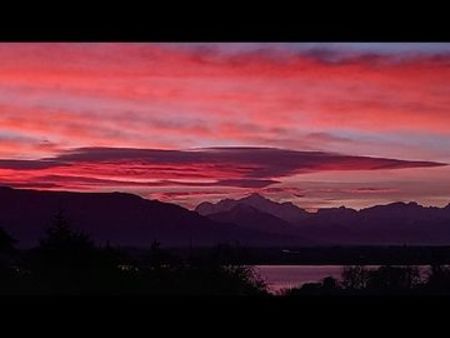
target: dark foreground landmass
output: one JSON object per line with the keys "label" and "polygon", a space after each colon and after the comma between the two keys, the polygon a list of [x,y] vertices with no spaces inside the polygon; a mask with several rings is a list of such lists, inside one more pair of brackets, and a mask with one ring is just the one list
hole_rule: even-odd
{"label": "dark foreground landmass", "polygon": [[[272,297],[266,284],[255,272],[251,265],[264,263],[327,264],[333,263],[346,265],[339,280],[332,277],[285,291],[280,297],[309,296],[340,297],[390,295],[450,295],[450,270],[448,257],[449,247],[389,247],[317,248],[277,249],[246,248],[238,245],[223,244],[211,248],[165,249],[157,241],[146,249],[127,249],[106,245],[100,246],[94,243],[88,235],[72,230],[62,213],[58,213],[38,245],[30,250],[18,250],[9,234],[0,230],[0,295],[88,295],[157,296],[233,296]],[[414,264],[430,265],[425,276]],[[382,265],[376,268],[368,268],[363,265],[368,263]]]}
{"label": "dark foreground landmass", "polygon": [[[261,243],[282,240],[280,237],[225,223],[215,223],[207,218],[173,205],[144,200],[135,196],[111,194],[83,194],[61,193],[42,194],[37,192],[0,189],[5,198],[2,207],[9,211],[1,215],[7,227],[0,226],[0,295],[87,295],[180,296],[215,296],[219,295],[236,296],[272,297],[266,284],[255,272],[252,266],[261,264],[336,265],[346,266],[339,280],[330,277],[286,291],[283,296],[332,296],[340,297],[384,295],[450,295],[450,246],[397,245],[387,246],[350,245],[304,246],[285,243],[270,247]],[[426,275],[420,274],[416,265],[429,266]],[[108,242],[111,232],[116,240],[125,239],[119,246],[116,241]],[[28,246],[19,246],[23,238],[29,238]],[[232,240],[234,237],[249,239],[245,241]],[[144,223],[132,223],[136,217]],[[366,268],[365,265],[377,265],[377,268]],[[127,212],[112,212],[121,208]],[[129,243],[142,243],[139,247]],[[69,206],[73,213],[66,213]],[[59,204],[70,200],[70,204]],[[8,230],[15,229],[15,234]]]}

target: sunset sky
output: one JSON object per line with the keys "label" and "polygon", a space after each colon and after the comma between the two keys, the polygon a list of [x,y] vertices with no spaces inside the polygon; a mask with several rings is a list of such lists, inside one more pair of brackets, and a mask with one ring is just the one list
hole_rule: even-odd
{"label": "sunset sky", "polygon": [[0,43],[0,184],[20,188],[84,191],[121,191],[135,193],[147,198],[173,202],[191,208],[202,201],[241,197],[256,191],[276,201],[289,201],[308,209],[339,206],[359,208],[396,201],[416,201],[424,205],[446,206],[450,201],[450,116],[450,44],[346,43],[251,44],[247,43],[199,44],[98,44],[94,43],[72,44],[18,44]]}

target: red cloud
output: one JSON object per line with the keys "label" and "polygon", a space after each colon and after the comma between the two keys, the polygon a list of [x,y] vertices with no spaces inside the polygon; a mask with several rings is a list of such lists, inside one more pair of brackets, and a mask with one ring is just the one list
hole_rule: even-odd
{"label": "red cloud", "polygon": [[144,187],[181,185],[194,186],[223,186],[250,188],[262,188],[279,182],[279,178],[305,173],[335,170],[341,171],[436,167],[445,164],[422,161],[408,161],[392,159],[351,156],[320,152],[304,152],[271,148],[242,148],[220,148],[198,149],[194,151],[116,148],[84,148],[67,152],[53,158],[45,158],[38,160],[0,160],[0,178],[11,185],[16,183],[36,185],[55,184],[67,189],[78,187],[85,189],[124,187]]}
{"label": "red cloud", "polygon": [[[342,170],[370,170],[435,166],[437,162],[448,162],[448,135],[450,131],[450,58],[448,54],[397,55],[393,53],[376,55],[349,53],[344,56],[322,51],[305,52],[256,50],[227,53],[227,47],[185,48],[176,45],[152,44],[0,44],[0,159],[0,181],[5,184],[57,189],[92,189],[183,185],[234,187],[249,189],[263,189],[296,174]],[[161,152],[146,153],[143,161],[135,148],[186,149],[216,145],[253,147],[260,150],[238,149]],[[390,158],[425,158],[431,162],[389,160]],[[374,157],[334,155],[329,150],[349,154],[369,154]],[[69,155],[62,149],[91,148]],[[321,150],[315,155],[293,151],[297,150]],[[129,148],[121,155],[111,147]],[[294,149],[275,151],[267,147]],[[427,144],[422,144],[421,138],[427,138]],[[25,162],[24,158],[41,160]]]}
{"label": "red cloud", "polygon": [[190,49],[160,45],[103,44],[99,45],[73,44],[5,44],[0,46],[0,106],[0,129],[48,136],[68,146],[87,145],[180,148],[210,144],[256,144],[257,140],[265,140],[265,145],[273,145],[283,138],[283,133],[274,132],[274,128],[283,128],[296,138],[295,132],[299,130],[327,133],[343,128],[359,131],[394,132],[400,130],[427,133],[448,133],[450,124],[449,101],[450,76],[449,57],[428,55],[400,58],[391,55],[377,56],[353,56],[329,62],[320,55],[308,53],[269,53],[262,51],[228,54],[215,49]]}

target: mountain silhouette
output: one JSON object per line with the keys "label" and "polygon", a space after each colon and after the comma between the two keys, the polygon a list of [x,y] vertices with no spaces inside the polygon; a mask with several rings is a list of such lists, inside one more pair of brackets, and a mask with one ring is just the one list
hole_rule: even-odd
{"label": "mountain silhouette", "polygon": [[199,205],[195,212],[174,204],[145,199],[133,194],[121,193],[90,193],[20,190],[0,186],[0,228],[17,241],[17,247],[34,247],[42,237],[56,213],[61,209],[73,229],[89,234],[96,243],[126,246],[146,247],[156,240],[167,246],[209,246],[229,242],[252,246],[364,245],[450,245],[450,204],[443,208],[422,206],[414,202],[407,203],[399,202],[357,210],[343,207],[319,209],[317,213],[310,213],[290,203],[278,203],[256,194],[237,200],[228,199],[215,204],[206,202]]}
{"label": "mountain silhouette", "polygon": [[[274,202],[254,193],[253,195],[237,200],[226,199],[215,204],[206,202],[201,204],[196,208],[197,212],[217,221],[231,222],[247,226],[251,224],[252,228],[275,232],[288,229],[289,235],[293,229],[293,234],[299,238],[308,238],[308,242],[329,245],[450,245],[450,204],[443,208],[422,206],[414,202],[397,202],[384,205],[379,205],[359,210],[344,207],[319,209],[316,213],[310,213],[291,204]],[[241,211],[240,218],[234,208],[239,205],[250,205],[263,214],[254,215],[252,221],[249,214],[244,216]],[[266,214],[270,214],[277,218],[269,218]],[[293,225],[288,228],[287,223]]]}
{"label": "mountain silhouette", "polygon": [[51,221],[58,210],[62,210],[69,223],[74,229],[88,233],[98,244],[107,243],[125,246],[149,246],[155,239],[167,246],[209,246],[227,242],[238,242],[244,245],[263,246],[292,242],[290,238],[265,233],[231,224],[215,222],[194,212],[177,205],[153,200],[148,200],[132,194],[122,193],[89,193],[24,190],[19,190],[6,187],[0,187],[0,227],[17,240],[19,247],[30,247],[36,245],[43,236]]}
{"label": "mountain silhouette", "polygon": [[232,223],[247,228],[274,234],[279,234],[283,235],[296,236],[298,243],[306,243],[311,244],[311,242],[302,238],[299,235],[298,227],[275,216],[269,213],[263,212],[247,204],[238,204],[229,210],[208,215],[207,217],[215,221],[225,223]]}
{"label": "mountain silhouette", "polygon": [[198,205],[195,210],[200,214],[206,216],[217,213],[229,211],[238,205],[248,205],[262,212],[270,214],[290,223],[297,222],[306,218],[308,214],[305,210],[300,208],[289,202],[282,203],[278,203],[264,197],[259,194],[255,193],[238,200],[229,199],[225,199],[215,204],[208,202],[204,202]]}

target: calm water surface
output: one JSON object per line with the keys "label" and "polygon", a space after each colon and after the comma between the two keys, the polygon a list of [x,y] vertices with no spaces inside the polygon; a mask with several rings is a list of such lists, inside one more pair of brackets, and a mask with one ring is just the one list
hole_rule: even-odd
{"label": "calm water surface", "polygon": [[[318,282],[327,276],[331,276],[339,280],[341,276],[344,266],[330,265],[256,265],[255,270],[258,274],[261,277],[267,282],[270,292],[277,293],[283,289],[301,286],[306,283],[314,282]],[[424,272],[427,268],[427,266],[419,266],[419,269]],[[365,266],[368,268],[378,268],[379,266]]]}

